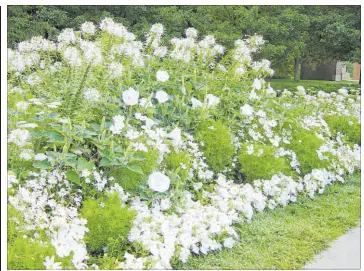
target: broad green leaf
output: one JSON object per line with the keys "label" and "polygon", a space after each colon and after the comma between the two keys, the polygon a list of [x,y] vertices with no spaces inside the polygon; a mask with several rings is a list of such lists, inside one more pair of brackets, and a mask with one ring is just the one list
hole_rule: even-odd
{"label": "broad green leaf", "polygon": [[106,158],[102,158],[99,164],[99,166],[104,166],[111,165],[111,163],[110,159]]}
{"label": "broad green leaf", "polygon": [[142,169],[139,165],[135,164],[129,164],[128,163],[127,168],[130,170],[134,172],[139,173],[139,174],[144,175],[144,173]]}
{"label": "broad green leaf", "polygon": [[52,167],[51,163],[49,161],[45,160],[41,161],[38,161],[33,164],[34,167],[41,169],[48,169]]}
{"label": "broad green leaf", "polygon": [[67,171],[66,174],[67,179],[72,182],[78,185],[80,185],[80,178],[78,174],[76,172],[72,171]]}
{"label": "broad green leaf", "polygon": [[63,142],[63,140],[62,136],[59,132],[55,131],[47,131],[49,132],[45,132],[43,135],[48,138],[47,142]]}

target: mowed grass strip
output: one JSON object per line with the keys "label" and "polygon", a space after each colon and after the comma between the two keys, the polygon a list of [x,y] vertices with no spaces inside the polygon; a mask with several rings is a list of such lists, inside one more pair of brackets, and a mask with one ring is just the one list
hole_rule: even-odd
{"label": "mowed grass strip", "polygon": [[300,269],[308,262],[312,260],[317,253],[329,247],[329,243],[345,233],[348,229],[359,225],[360,217],[360,173],[356,173],[352,176],[348,176],[345,184],[336,183],[326,188],[324,194],[315,196],[313,200],[304,196],[300,196],[297,201],[283,208],[277,208],[272,211],[265,211],[254,216],[251,224],[237,224],[236,228],[240,236],[240,241],[236,243],[233,249],[224,249],[220,252],[212,253],[206,256],[191,256],[187,264],[178,264],[173,267],[177,269]]}

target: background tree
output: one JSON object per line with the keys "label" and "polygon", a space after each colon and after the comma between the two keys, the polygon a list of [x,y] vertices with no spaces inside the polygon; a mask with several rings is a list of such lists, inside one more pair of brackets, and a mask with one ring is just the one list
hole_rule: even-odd
{"label": "background tree", "polygon": [[268,58],[276,72],[276,76],[294,76],[295,81],[300,79],[300,67],[302,60],[314,67],[318,64],[333,60],[360,62],[360,41],[361,29],[360,6],[8,6],[8,47],[13,47],[20,41],[39,35],[54,39],[62,29],[67,27],[78,28],[85,20],[97,23],[105,17],[111,17],[115,20],[122,23],[139,38],[143,39],[152,24],[159,22],[165,26],[165,42],[172,37],[180,37],[184,35],[184,30],[189,27],[193,27],[198,30],[200,36],[211,34],[215,35],[218,41],[228,49],[232,48],[236,39],[243,38],[247,35],[261,34],[267,42],[260,53],[260,57]]}

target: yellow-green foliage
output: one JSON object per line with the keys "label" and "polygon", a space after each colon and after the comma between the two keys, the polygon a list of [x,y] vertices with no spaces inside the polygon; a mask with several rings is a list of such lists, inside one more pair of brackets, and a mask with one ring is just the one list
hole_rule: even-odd
{"label": "yellow-green foliage", "polygon": [[[218,121],[216,122],[211,119],[206,119],[199,123],[196,132],[196,138],[204,143],[204,146],[199,148],[203,151],[208,163],[216,173],[220,171],[232,163],[232,158],[234,154],[234,148],[231,139],[231,134],[228,127],[222,123]],[[215,129],[209,129],[212,125]]]}
{"label": "yellow-green foliage", "polygon": [[[174,152],[170,152],[164,159],[164,162],[168,170],[174,171],[178,168],[180,168],[180,169],[179,173],[178,173],[182,180],[184,180],[188,177],[189,169],[191,165],[191,158],[188,154],[187,152],[182,152],[178,153]],[[187,169],[182,169],[180,164],[182,163],[186,165]]]}
{"label": "yellow-green foliage", "polygon": [[310,172],[315,168],[328,168],[329,164],[328,160],[320,160],[316,151],[317,151],[324,142],[325,141],[318,138],[313,131],[308,131],[305,130],[297,132],[293,131],[293,139],[290,144],[285,147],[295,152],[297,156],[297,159],[300,164],[300,168],[302,175]]}
{"label": "yellow-green foliage", "polygon": [[[329,127],[331,132],[334,136],[339,132],[340,132],[348,137],[347,138],[350,142],[355,143],[360,145],[361,143],[361,133],[360,129],[361,129],[360,125],[355,117],[349,116],[327,115],[324,118]],[[350,120],[353,124],[351,125],[349,124]]]}
{"label": "yellow-green foliage", "polygon": [[[47,246],[42,246],[39,242],[39,240],[48,241],[44,234],[45,233],[37,232],[42,238],[31,240],[34,232],[23,230],[22,226],[24,222],[21,214],[13,207],[9,205],[8,208],[8,234],[7,238],[8,246],[7,254],[8,258],[8,269],[16,270],[23,269],[30,270],[45,269],[44,262],[46,256],[50,257],[56,254],[55,248],[48,242]],[[61,259],[56,257],[54,261],[61,262],[63,267],[73,268],[73,265],[71,265],[69,257]],[[27,235],[27,239],[23,237]],[[16,219],[18,223],[13,220]]]}
{"label": "yellow-green foliage", "polygon": [[[283,157],[276,158],[275,155],[276,149],[272,146],[263,145],[259,144],[252,144],[254,147],[254,153],[250,154],[251,155],[247,154],[247,146],[251,144],[243,144],[238,159],[241,166],[240,171],[245,175],[245,181],[250,182],[254,180],[260,179],[264,179],[266,180],[271,179],[272,176],[281,172],[287,175],[295,174],[290,166],[288,161]],[[262,148],[263,152],[259,157],[259,150]]]}
{"label": "yellow-green foliage", "polygon": [[157,166],[158,152],[154,150],[149,149],[148,152],[138,152],[136,153],[146,158],[142,161],[135,161],[132,163],[141,167],[143,171],[144,175],[133,171],[125,167],[119,169],[111,172],[110,176],[113,176],[118,183],[122,186],[124,190],[130,193],[137,193],[139,189],[139,186],[146,183],[148,176]]}
{"label": "yellow-green foliage", "polygon": [[[102,253],[104,248],[108,247],[110,242],[119,241],[120,247],[124,246],[127,242],[127,235],[132,226],[132,223],[136,215],[135,211],[130,210],[125,207],[121,208],[121,202],[117,193],[112,193],[107,198],[91,199],[84,200],[81,212],[83,217],[87,219],[87,226],[89,230],[85,237],[87,248],[91,253]],[[102,202],[104,207],[99,204]]]}

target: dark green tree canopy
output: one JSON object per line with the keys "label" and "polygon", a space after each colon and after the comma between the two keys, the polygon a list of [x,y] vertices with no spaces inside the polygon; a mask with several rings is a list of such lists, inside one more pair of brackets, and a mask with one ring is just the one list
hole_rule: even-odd
{"label": "dark green tree canopy", "polygon": [[232,48],[234,41],[256,33],[264,36],[266,43],[259,55],[270,60],[274,69],[280,74],[293,74],[294,68],[293,63],[303,60],[314,65],[330,60],[355,61],[360,62],[360,41],[361,29],[360,6],[8,6],[8,47],[14,47],[16,43],[36,35],[41,35],[54,40],[62,28],[68,27],[77,28],[85,21],[91,21],[97,23],[105,17],[111,17],[115,20],[122,23],[139,38],[143,38],[152,24],[159,22],[165,26],[165,42],[172,37],[180,37],[184,35],[184,30],[189,27],[193,27],[198,30],[200,36],[211,34],[215,35],[218,41],[228,49]]}

